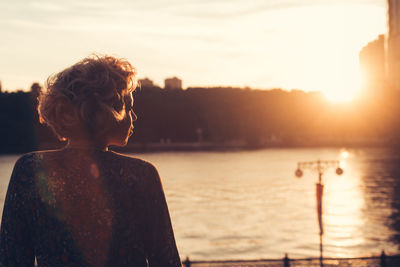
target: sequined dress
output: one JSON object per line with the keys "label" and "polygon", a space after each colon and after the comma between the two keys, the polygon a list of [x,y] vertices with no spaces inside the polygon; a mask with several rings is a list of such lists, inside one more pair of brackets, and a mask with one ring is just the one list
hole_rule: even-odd
{"label": "sequined dress", "polygon": [[162,185],[157,170],[150,163],[109,151],[74,149],[64,149],[62,150],[30,153],[23,156],[16,162],[9,184],[2,217],[0,247],[0,266],[34,266],[35,256],[39,266],[181,266]]}

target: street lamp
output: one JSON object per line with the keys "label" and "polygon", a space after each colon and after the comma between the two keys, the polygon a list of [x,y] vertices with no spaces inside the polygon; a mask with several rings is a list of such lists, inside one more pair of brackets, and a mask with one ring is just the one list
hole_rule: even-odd
{"label": "street lamp", "polygon": [[315,161],[299,162],[297,168],[295,172],[295,176],[299,178],[303,177],[303,169],[310,169],[318,173],[318,182],[316,185],[316,190],[317,210],[318,220],[320,232],[319,234],[320,240],[320,266],[323,267],[323,252],[322,237],[323,233],[322,210],[322,201],[323,191],[322,176],[325,171],[330,168],[334,168],[337,175],[343,175],[343,170],[340,166],[340,161],[336,160],[319,160]]}

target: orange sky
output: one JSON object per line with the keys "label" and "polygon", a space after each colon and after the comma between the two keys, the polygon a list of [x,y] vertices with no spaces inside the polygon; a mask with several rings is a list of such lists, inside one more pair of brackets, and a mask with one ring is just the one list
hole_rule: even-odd
{"label": "orange sky", "polygon": [[110,1],[100,0],[92,1],[70,0],[21,1],[3,0],[0,4],[1,13],[0,22],[1,48],[0,79],[4,88],[10,90],[21,88],[27,89],[33,81],[43,84],[48,75],[61,70],[93,52],[105,53],[126,57],[138,68],[140,77],[148,77],[163,87],[164,78],[172,76],[181,77],[184,86],[246,86],[265,89],[276,87],[287,89],[320,90],[332,98],[345,98],[354,94],[359,85],[358,53],[362,46],[386,30],[386,8],[384,0],[279,0],[272,1],[256,0],[171,0]]}

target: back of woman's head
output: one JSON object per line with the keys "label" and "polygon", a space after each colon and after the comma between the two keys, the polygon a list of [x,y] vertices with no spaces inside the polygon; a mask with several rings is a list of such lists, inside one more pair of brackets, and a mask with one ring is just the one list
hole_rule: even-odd
{"label": "back of woman's head", "polygon": [[110,56],[105,56],[93,55],[58,73],[49,77],[46,84],[47,91],[39,97],[39,102],[38,109],[40,121],[50,126],[61,140],[84,137],[89,138],[96,142],[106,138],[107,134],[124,118],[126,110],[125,109],[124,97],[136,89],[136,69],[125,59],[117,58]]}

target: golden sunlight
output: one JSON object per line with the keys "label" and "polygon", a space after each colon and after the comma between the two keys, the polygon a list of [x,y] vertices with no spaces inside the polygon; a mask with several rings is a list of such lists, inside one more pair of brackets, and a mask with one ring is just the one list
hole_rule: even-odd
{"label": "golden sunlight", "polygon": [[[311,60],[309,63],[314,65],[307,67],[313,71],[313,75],[308,76],[303,82],[307,88],[321,91],[326,97],[330,101],[338,102],[351,101],[357,94],[361,87],[361,78],[358,59],[358,48],[348,49],[343,47],[343,40],[339,40],[321,43],[321,47],[318,47],[319,51],[314,51],[315,55],[320,58]],[[354,44],[350,47],[357,47],[356,43],[361,43],[361,40],[353,40]],[[348,42],[352,41],[350,38]]]}
{"label": "golden sunlight", "polygon": [[[326,81],[327,84],[323,87],[322,92],[329,101],[334,102],[347,102],[353,100],[359,91],[361,86],[360,77],[359,71],[354,70],[351,74],[349,69],[349,73],[345,74],[343,73],[339,73],[331,72],[334,74],[329,81]],[[323,82],[321,80],[321,85]]]}
{"label": "golden sunlight", "polygon": [[349,156],[350,155],[348,151],[346,150],[342,150],[340,153],[340,159],[347,159]]}
{"label": "golden sunlight", "polygon": [[[367,18],[373,16],[373,11],[367,8],[360,12],[357,6],[348,7],[338,5],[330,8],[329,12],[324,8],[315,8],[314,13],[307,14],[315,19],[307,22],[302,26],[310,31],[303,31],[297,36],[298,40],[306,39],[302,45],[302,49],[305,53],[297,56],[299,74],[295,78],[304,90],[321,91],[329,101],[339,102],[350,101],[354,99],[356,95],[360,93],[362,87],[359,60],[359,54],[363,46],[377,37],[375,33],[381,31],[383,26],[375,20]],[[357,20],[354,19],[354,14],[357,14]],[[382,11],[382,19],[385,13]],[[317,25],[314,20],[318,20]]]}
{"label": "golden sunlight", "polygon": [[331,248],[337,256],[343,257],[348,256],[348,247],[357,246],[364,243],[363,236],[360,231],[364,223],[362,216],[362,210],[364,206],[364,203],[358,177],[348,168],[346,168],[348,174],[341,177],[336,177],[332,176],[326,179],[325,188],[326,188],[325,211],[324,221],[327,229],[326,234],[326,241],[334,246]]}

